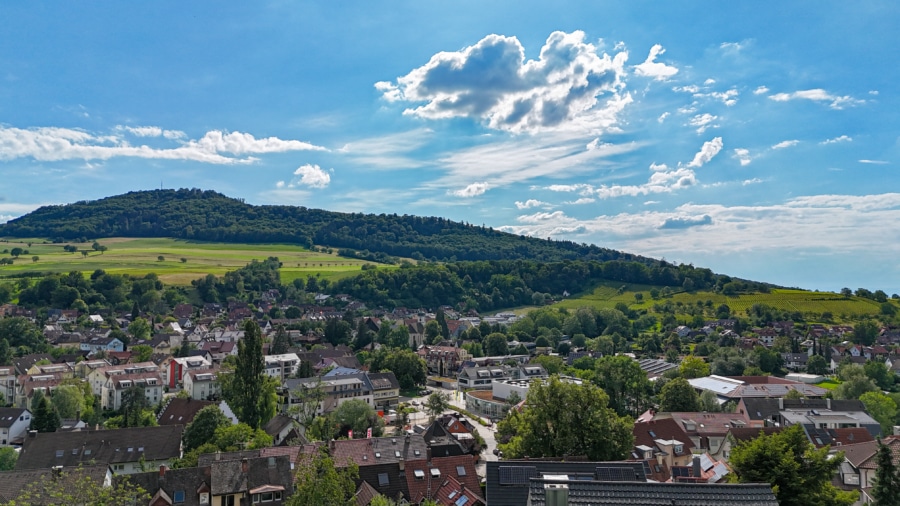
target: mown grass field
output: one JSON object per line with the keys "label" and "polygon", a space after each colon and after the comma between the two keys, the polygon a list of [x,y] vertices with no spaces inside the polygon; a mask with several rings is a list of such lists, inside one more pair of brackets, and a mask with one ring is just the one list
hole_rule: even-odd
{"label": "mown grass field", "polygon": [[[320,274],[322,278],[334,280],[358,273],[366,262],[321,252],[313,252],[298,246],[282,244],[237,244],[196,242],[162,238],[110,238],[98,240],[99,244],[109,248],[104,252],[94,251],[91,243],[69,243],[81,250],[89,250],[88,256],[83,256],[81,252],[71,253],[63,251],[65,244],[45,244],[43,240],[12,240],[0,243],[0,251],[17,247],[29,250],[10,265],[0,266],[0,278],[24,272],[61,272],[80,271],[89,273],[100,268],[108,272],[142,276],[148,273],[156,273],[166,284],[189,285],[191,281],[211,273],[218,276],[244,266],[253,260],[262,260],[271,256],[278,257],[282,264],[281,275],[283,284],[297,278]],[[8,252],[0,256],[10,257]],[[34,262],[32,256],[40,257]]]}
{"label": "mown grass field", "polygon": [[[832,292],[820,292],[791,289],[774,289],[769,293],[746,294],[731,296],[703,291],[674,293],[667,298],[651,299],[650,290],[657,287],[645,285],[625,284],[618,282],[604,282],[590,293],[580,294],[559,302],[554,306],[572,309],[580,307],[611,308],[621,302],[634,309],[649,309],[655,304],[660,304],[670,301],[676,304],[680,302],[684,305],[695,305],[698,301],[705,302],[710,299],[715,307],[726,303],[733,311],[744,316],[749,308],[755,304],[764,304],[777,309],[790,312],[798,311],[804,314],[820,314],[830,311],[835,319],[867,315],[876,315],[880,313],[880,304],[868,299],[853,297],[848,298]],[[640,292],[643,296],[642,302],[638,302],[634,296]]]}

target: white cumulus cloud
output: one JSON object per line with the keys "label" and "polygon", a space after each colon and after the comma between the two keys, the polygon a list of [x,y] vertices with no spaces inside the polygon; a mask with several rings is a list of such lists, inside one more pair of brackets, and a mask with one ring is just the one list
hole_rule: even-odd
{"label": "white cumulus cloud", "polygon": [[647,58],[643,63],[635,66],[635,71],[637,75],[650,77],[660,81],[666,80],[678,73],[679,69],[673,66],[671,66],[655,61],[657,57],[665,53],[665,49],[659,44],[655,44],[651,48]]}
{"label": "white cumulus cloud", "polygon": [[744,148],[735,148],[734,151],[734,157],[738,159],[741,166],[745,166],[751,163],[752,158],[748,149]]}
{"label": "white cumulus cloud", "polygon": [[760,86],[755,89],[753,93],[757,95],[759,95],[767,93],[770,91],[768,87],[764,86]]}
{"label": "white cumulus cloud", "polygon": [[719,117],[708,113],[704,113],[702,114],[696,115],[689,120],[689,125],[696,128],[698,134],[704,133],[709,128],[718,128],[714,123]]}
{"label": "white cumulus cloud", "polygon": [[539,200],[533,199],[529,199],[524,202],[518,201],[515,202],[517,209],[526,209],[535,207],[539,207],[548,205],[548,204]]}
{"label": "white cumulus cloud", "polygon": [[612,57],[606,54],[599,55],[596,46],[584,41],[585,35],[581,30],[570,33],[556,31],[549,36],[537,60],[525,60],[524,49],[517,38],[493,34],[485,37],[476,44],[454,52],[441,52],[434,55],[429,62],[392,82],[376,82],[376,88],[387,101],[425,103],[406,110],[406,114],[432,119],[467,117],[483,121],[491,128],[514,132],[532,132],[560,127],[580,117],[602,117],[607,124],[615,123],[615,116],[630,99],[630,95],[623,94],[626,52],[621,52]]}
{"label": "white cumulus cloud", "polygon": [[480,183],[473,183],[460,190],[448,192],[452,195],[465,198],[469,198],[481,195],[485,193],[489,189],[490,185],[481,181]]}
{"label": "white cumulus cloud", "polygon": [[699,151],[695,155],[692,161],[686,166],[691,167],[701,167],[710,161],[720,152],[723,147],[723,142],[721,137],[716,137],[711,140],[704,143]]}
{"label": "white cumulus cloud", "polygon": [[841,135],[841,136],[825,140],[820,143],[825,145],[829,144],[833,144],[847,142],[852,142],[852,137],[845,135]]}
{"label": "white cumulus cloud", "polygon": [[307,164],[298,168],[294,171],[294,175],[300,178],[291,186],[298,185],[302,185],[314,188],[325,188],[330,184],[331,178],[330,174],[326,171],[321,169],[318,165]]}

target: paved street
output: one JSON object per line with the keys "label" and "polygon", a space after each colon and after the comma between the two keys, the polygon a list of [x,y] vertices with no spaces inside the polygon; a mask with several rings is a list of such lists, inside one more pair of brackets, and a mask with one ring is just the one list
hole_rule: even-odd
{"label": "paved street", "polygon": [[[486,470],[486,461],[497,461],[498,457],[494,455],[493,451],[497,446],[495,438],[494,426],[484,427],[475,420],[470,420],[479,434],[485,441],[486,447],[475,466],[480,476],[484,477]],[[419,405],[414,405],[419,411],[410,415],[410,420],[411,424],[419,424],[424,426],[428,426],[428,417],[423,408],[428,396],[418,396],[405,400],[400,401],[410,403],[414,402]],[[428,390],[435,392],[440,392],[448,395],[450,403],[460,408],[465,409],[464,401],[461,393],[455,390],[445,389],[437,387],[428,387]],[[452,408],[443,412],[446,414],[453,414],[457,412]],[[483,419],[483,421],[490,423],[488,419]]]}

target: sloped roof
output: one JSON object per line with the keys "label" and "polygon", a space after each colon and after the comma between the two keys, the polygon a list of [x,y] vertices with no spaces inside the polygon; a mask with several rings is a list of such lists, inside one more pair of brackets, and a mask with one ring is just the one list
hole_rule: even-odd
{"label": "sloped roof", "polygon": [[210,466],[176,469],[167,469],[163,471],[154,471],[114,477],[114,482],[121,482],[127,480],[131,483],[141,487],[152,497],[164,494],[170,498],[174,498],[176,490],[184,493],[184,501],[177,504],[181,506],[200,506],[199,495],[201,490],[209,492],[211,488],[211,471]]}
{"label": "sloped roof", "polygon": [[183,425],[169,425],[154,427],[139,427],[110,430],[96,430],[31,434],[25,438],[22,450],[16,464],[16,470],[43,468],[58,466],[72,467],[91,462],[109,464],[139,461],[142,456],[147,461],[169,460],[180,457]]}
{"label": "sloped roof", "polygon": [[[51,479],[54,471],[48,467],[43,469],[31,469],[0,472],[0,500],[5,502],[14,500],[23,490],[31,484],[44,480]],[[75,473],[77,477],[88,476],[96,483],[104,483],[106,476],[110,468],[106,465],[94,465],[92,466],[86,466],[67,468],[62,469],[62,473]]]}
{"label": "sloped roof", "polygon": [[[767,484],[713,484],[630,482],[567,481],[568,505],[626,504],[636,506],[739,506],[777,506],[778,504],[771,486]],[[532,506],[547,506],[546,485],[557,483],[551,480],[532,479],[528,503]]]}
{"label": "sloped roof", "polygon": [[186,425],[191,422],[199,411],[205,407],[218,404],[216,402],[174,397],[168,403],[158,416],[157,421],[159,425]]}
{"label": "sloped roof", "polygon": [[[225,494],[232,494],[244,491],[248,492],[254,489],[268,485],[284,487],[285,497],[292,493],[293,485],[293,479],[290,460],[288,456],[274,456],[262,458],[215,461],[211,463],[211,489],[214,496]],[[247,465],[247,472],[243,470],[243,465]]]}

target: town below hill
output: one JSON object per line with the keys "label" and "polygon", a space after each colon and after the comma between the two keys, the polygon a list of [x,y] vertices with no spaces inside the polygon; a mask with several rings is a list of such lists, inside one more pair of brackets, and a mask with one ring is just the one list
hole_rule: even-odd
{"label": "town below hill", "polygon": [[[900,444],[892,434],[898,421],[900,340],[895,314],[887,309],[829,324],[822,316],[757,304],[738,312],[724,303],[680,303],[673,291],[659,291],[609,306],[565,306],[565,285],[534,292],[514,277],[495,274],[497,263],[409,266],[391,271],[375,270],[329,283],[314,276],[281,284],[277,257],[220,276],[208,276],[187,287],[168,287],[154,275],[134,276],[104,272],[51,274],[7,284],[7,304],[0,306],[0,354],[5,435],[0,447],[0,501],[36,502],[42,494],[59,493],[78,503],[77,490],[143,502],[166,496],[175,504],[270,503],[299,504],[341,498],[368,504],[458,504],[511,504],[555,500],[560,482],[568,485],[567,500],[604,493],[643,497],[716,493],[718,504],[741,504],[750,493],[762,504],[808,504],[814,494],[842,505],[880,493],[870,466],[881,450]],[[522,296],[532,300],[528,310],[481,314],[478,307],[509,304]],[[451,304],[400,306],[393,301],[440,300],[445,292]],[[394,294],[431,288],[431,296],[403,297]],[[839,297],[869,300],[876,294],[862,292]],[[767,456],[776,450],[784,467],[772,466]],[[456,296],[451,277],[466,272]],[[578,262],[560,266],[574,280]],[[892,307],[897,301],[886,298],[872,307]]]}

